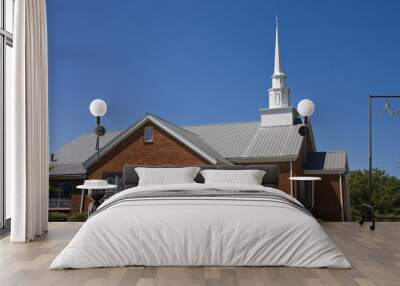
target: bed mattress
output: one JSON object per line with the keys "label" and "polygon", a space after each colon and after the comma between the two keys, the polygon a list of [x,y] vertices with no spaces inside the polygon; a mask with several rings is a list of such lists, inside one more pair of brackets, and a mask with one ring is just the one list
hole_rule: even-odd
{"label": "bed mattress", "polygon": [[277,266],[351,268],[350,264],[312,215],[295,199],[279,190],[260,186],[232,184],[194,184],[184,184],[135,187],[121,192],[106,200],[81,228],[72,240],[51,264],[50,269],[109,267],[137,265],[152,266]]}

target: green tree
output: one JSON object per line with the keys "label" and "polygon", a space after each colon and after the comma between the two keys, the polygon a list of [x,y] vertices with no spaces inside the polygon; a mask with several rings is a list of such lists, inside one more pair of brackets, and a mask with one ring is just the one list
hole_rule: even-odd
{"label": "green tree", "polygon": [[[400,215],[400,180],[396,177],[388,175],[385,171],[377,168],[378,169],[373,169],[372,176],[372,197],[374,206],[377,214],[387,216],[396,216]],[[352,215],[354,220],[357,220],[360,216],[360,209],[362,203],[368,202],[368,179],[369,175],[368,170],[355,170],[350,173],[350,179],[349,184],[350,188]]]}

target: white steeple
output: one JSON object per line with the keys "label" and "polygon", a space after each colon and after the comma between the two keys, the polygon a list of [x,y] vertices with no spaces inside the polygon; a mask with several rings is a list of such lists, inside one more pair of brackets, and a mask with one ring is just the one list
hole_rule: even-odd
{"label": "white steeple", "polygon": [[277,16],[276,18],[276,29],[275,46],[275,56],[274,71],[274,75],[279,74],[280,74],[281,67],[280,64],[280,57],[279,40],[279,21]]}
{"label": "white steeple", "polygon": [[279,35],[279,26],[278,17],[276,17],[276,28],[275,51],[275,55],[274,72],[272,76],[272,88],[268,89],[269,97],[269,108],[276,108],[289,107],[290,103],[289,98],[290,90],[286,86],[285,82],[286,76],[281,70],[280,58]]}
{"label": "white steeple", "polygon": [[297,112],[294,107],[290,106],[289,95],[290,95],[290,91],[285,82],[287,76],[282,72],[280,60],[279,32],[278,21],[278,17],[276,17],[276,27],[275,50],[274,72],[272,76],[272,87],[268,91],[269,104],[269,108],[260,108],[261,117],[260,119],[261,127],[286,126],[293,125],[297,116]]}

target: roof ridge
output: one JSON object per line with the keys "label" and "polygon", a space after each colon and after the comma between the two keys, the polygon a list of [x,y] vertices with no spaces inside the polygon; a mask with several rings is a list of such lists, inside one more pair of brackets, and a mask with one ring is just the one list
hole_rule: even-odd
{"label": "roof ridge", "polygon": [[156,115],[149,113],[147,113],[147,115],[155,117],[155,118],[164,122],[168,124],[174,125],[173,126],[183,130],[184,131],[190,133],[199,137],[200,137],[199,134],[195,133],[191,131],[187,130],[181,126],[171,122]]}
{"label": "roof ridge", "polygon": [[207,124],[207,123],[202,124],[198,124],[182,125],[179,127],[184,128],[190,127],[207,126],[225,125],[242,124],[255,123],[259,123],[259,121],[241,121],[237,122],[233,122],[217,123],[211,123]]}
{"label": "roof ridge", "polygon": [[339,152],[343,153],[347,153],[347,151],[343,150],[334,150],[332,151],[321,151],[311,152],[308,154],[317,153],[339,153]]}

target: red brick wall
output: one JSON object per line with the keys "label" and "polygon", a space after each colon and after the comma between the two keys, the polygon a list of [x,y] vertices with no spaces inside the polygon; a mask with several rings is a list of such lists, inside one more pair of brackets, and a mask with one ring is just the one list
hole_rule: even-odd
{"label": "red brick wall", "polygon": [[[81,193],[74,192],[71,197],[71,213],[76,213],[80,212],[81,194]],[[87,211],[89,205],[92,201],[91,200],[88,196],[87,194],[87,190],[85,190],[84,203],[84,211]]]}
{"label": "red brick wall", "polygon": [[99,163],[92,166],[88,171],[88,177],[91,179],[103,179],[103,172],[115,172],[122,171],[124,165],[128,164],[151,165],[208,165],[209,163],[198,155],[154,125],[149,123],[145,126],[154,126],[153,143],[144,143],[144,126],[131,135],[122,142],[101,159]]}
{"label": "red brick wall", "polygon": [[270,165],[268,164],[274,165],[278,165],[280,170],[279,179],[279,183],[278,188],[288,194],[291,194],[290,183],[289,179],[290,175],[290,162],[273,162],[269,163],[268,162],[264,163],[256,164],[252,163],[251,165]]}
{"label": "red brick wall", "polygon": [[[340,175],[322,175],[318,174],[314,176],[322,177],[321,181],[316,182],[315,189],[315,205],[313,211],[312,211],[315,216],[324,220],[331,221],[341,221],[342,219],[341,197],[340,188]],[[344,220],[348,219],[347,218],[346,197],[346,186],[344,181],[344,177],[342,177],[342,187],[344,208],[343,209]]]}
{"label": "red brick wall", "polygon": [[[279,189],[283,191],[288,194],[291,194],[291,183],[289,179],[290,175],[291,177],[290,170],[290,165],[291,163],[286,161],[287,162],[283,162],[259,163],[262,164],[267,164],[278,165],[280,169],[279,184]],[[300,152],[299,156],[298,156],[297,160],[292,162],[292,172],[292,176],[302,176],[303,174],[303,167],[304,157],[303,152]]]}
{"label": "red brick wall", "polygon": [[[305,176],[315,176],[320,177],[323,179],[315,183],[315,204],[312,212],[316,218],[322,219],[328,221],[342,221],[342,213],[340,191],[340,175],[332,175],[308,174]],[[303,147],[298,159],[294,164],[294,176],[302,176],[304,173],[304,150]],[[343,194],[345,197],[346,187],[343,180],[342,184],[342,188]],[[309,140],[307,148],[310,152],[311,149],[311,142]],[[346,208],[343,209],[345,214],[344,219],[346,219]]]}
{"label": "red brick wall", "polygon": [[[340,195],[340,179],[339,175],[311,175],[307,174],[306,176],[317,176],[323,179],[315,184],[315,205],[312,211],[316,218],[322,219],[328,221],[341,221],[342,219]],[[291,183],[289,179],[290,175],[290,162],[278,162],[276,163],[262,163],[265,164],[272,164],[279,165],[280,169],[279,189],[291,195]],[[298,159],[292,162],[292,168],[293,176],[304,176],[304,152],[300,152]],[[346,195],[346,185],[343,176],[342,185],[342,190],[344,198],[344,219],[347,220]]]}

